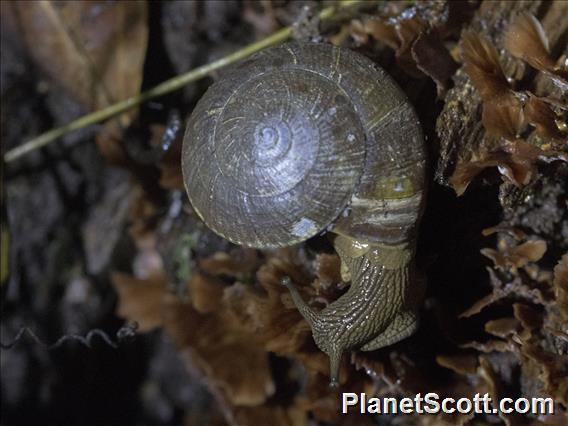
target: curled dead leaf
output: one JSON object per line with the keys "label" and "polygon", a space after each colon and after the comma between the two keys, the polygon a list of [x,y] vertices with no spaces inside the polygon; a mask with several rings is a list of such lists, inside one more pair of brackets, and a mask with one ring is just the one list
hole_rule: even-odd
{"label": "curled dead leaf", "polygon": [[483,100],[488,100],[501,95],[509,91],[510,87],[502,68],[497,51],[491,42],[487,39],[471,31],[466,31],[462,37],[462,57],[464,64],[464,68],[476,89],[479,91]]}
{"label": "curled dead leaf", "polygon": [[530,162],[520,160],[509,153],[502,151],[486,153],[481,154],[479,159],[474,157],[471,161],[459,161],[449,181],[458,196],[463,194],[473,179],[487,168],[496,167],[502,176],[506,177],[509,181],[519,187],[528,184],[536,173],[536,165]]}
{"label": "curled dead leaf", "polygon": [[520,297],[532,303],[540,305],[548,305],[548,299],[539,288],[529,286],[523,282],[519,276],[515,276],[512,281],[504,282],[498,277],[496,271],[492,268],[486,268],[488,272],[493,289],[490,293],[477,301],[459,315],[459,318],[466,318],[478,314],[485,308],[507,297],[512,295],[516,297]]}
{"label": "curled dead leaf", "polygon": [[541,259],[547,249],[547,245],[545,241],[541,240],[531,240],[516,246],[505,246],[497,250],[489,248],[482,249],[481,253],[493,261],[496,268],[503,270],[510,270],[514,272],[519,268],[523,267],[530,262],[535,262]]}
{"label": "curled dead leaf", "polygon": [[395,53],[399,65],[410,75],[417,78],[422,77],[423,73],[419,70],[415,60],[412,55],[412,48],[419,35],[425,31],[428,27],[427,23],[418,17],[412,17],[414,18],[397,20],[395,26],[396,33],[399,41],[399,45]]}
{"label": "curled dead leaf", "polygon": [[376,40],[385,44],[395,50],[399,48],[401,43],[397,34],[397,32],[394,26],[389,24],[382,18],[371,18],[366,20],[361,24],[356,25],[354,28],[358,31],[371,36]]}
{"label": "curled dead leaf", "polygon": [[[33,2],[11,2],[8,6],[16,21],[16,25],[10,25],[23,40],[31,57],[56,85],[63,88],[89,111],[94,111],[138,94],[142,86],[143,71],[148,39],[148,6],[146,2],[140,1],[110,3],[102,1],[76,2],[37,1]],[[120,144],[123,130],[131,123],[138,111],[131,110],[106,123],[97,138],[97,142],[106,158],[113,164],[122,164],[125,160]]]}
{"label": "curled dead leaf", "polygon": [[487,168],[496,167],[502,176],[518,187],[524,186],[531,182],[536,175],[537,171],[537,166],[539,162],[568,161],[568,155],[562,152],[553,150],[545,151],[540,148],[520,139],[514,140],[503,140],[501,143],[501,150],[492,152],[484,152],[476,155],[469,161],[459,161],[453,173],[449,180],[457,195],[462,195],[465,191],[473,179]]}
{"label": "curled dead leaf", "polygon": [[547,37],[541,24],[531,13],[521,13],[513,22],[509,27],[505,35],[505,46],[512,55],[527,62],[535,68],[540,69],[553,67],[555,65],[553,60],[549,56],[549,45]]}
{"label": "curled dead leaf", "polygon": [[261,263],[257,251],[253,249],[239,248],[228,253],[224,252],[218,252],[208,258],[200,260],[199,265],[202,270],[207,273],[216,276],[221,276],[223,275],[236,278],[240,278],[244,274],[251,274],[257,270]]}
{"label": "curled dead leaf", "polygon": [[449,87],[451,77],[457,70],[458,66],[443,43],[438,31],[431,30],[421,32],[416,39],[412,46],[411,51],[412,56],[416,63],[418,69],[431,78],[436,84],[439,99],[444,96]]}
{"label": "curled dead leaf", "polygon": [[130,321],[138,323],[140,332],[144,332],[152,330],[162,325],[162,306],[166,288],[165,276],[157,275],[144,279],[140,279],[124,273],[116,272],[111,275],[111,280],[118,294],[117,315]]}
{"label": "curled dead leaf", "polygon": [[541,392],[552,397],[556,403],[564,404],[564,406],[568,405],[568,355],[551,353],[534,344],[525,344],[523,347],[523,354],[527,359],[522,368],[531,372],[531,376],[540,383]]}
{"label": "curled dead leaf", "polygon": [[495,290],[478,300],[472,305],[467,309],[460,314],[458,318],[465,318],[470,317],[479,313],[486,307],[496,302],[506,296],[506,293],[501,290]]}
{"label": "curled dead leaf", "polygon": [[450,77],[454,74],[458,67],[441,39],[450,34],[461,21],[459,8],[449,7],[451,14],[447,22],[436,22],[433,28],[426,20],[414,13],[408,13],[404,16],[400,14],[391,18],[373,16],[362,21],[354,19],[349,26],[349,33],[356,43],[361,44],[368,43],[369,38],[376,40],[395,50],[395,54],[398,65],[407,73],[415,78],[419,78],[425,75],[433,79],[436,84],[439,97],[443,96],[449,87]]}
{"label": "curled dead leaf", "polygon": [[188,289],[191,302],[196,311],[202,314],[204,314],[216,311],[220,306],[222,302],[223,294],[225,287],[222,283],[213,278],[208,277],[201,273],[197,273],[193,275],[188,284]]}
{"label": "curled dead leaf", "polygon": [[484,101],[482,113],[482,122],[488,134],[496,138],[503,138],[510,141],[517,140],[525,125],[525,120],[523,106],[521,102],[512,91],[508,91]]}
{"label": "curled dead leaf", "polygon": [[[279,258],[274,257],[269,259],[260,269],[257,275],[262,290],[252,288],[238,283],[228,288],[225,293],[225,298],[230,311],[235,318],[252,333],[258,336],[268,350],[281,355],[289,355],[297,353],[309,338],[309,328],[290,299],[286,288],[280,282],[284,276],[294,276],[298,279],[299,272],[293,265],[287,255]],[[306,297],[306,286],[298,285],[299,291]]]}
{"label": "curled dead leaf", "polygon": [[510,53],[517,58],[526,62],[534,68],[539,70],[550,76],[555,83],[564,90],[568,90],[568,70],[565,65],[557,66],[555,60],[550,56],[548,39],[542,26],[538,20],[530,13],[521,13],[510,26],[505,36],[505,46]]}
{"label": "curled dead leaf", "polygon": [[469,354],[461,354],[459,355],[440,355],[436,356],[436,362],[441,366],[449,369],[461,375],[473,374],[476,372],[478,364],[478,360],[476,356]]}
{"label": "curled dead leaf", "polygon": [[513,303],[513,310],[515,318],[519,321],[523,328],[529,331],[537,330],[542,327],[542,318],[541,314],[534,309],[527,305],[519,303]]}
{"label": "curled dead leaf", "polygon": [[499,142],[498,148],[482,149],[472,153],[472,157],[458,162],[450,181],[458,195],[463,194],[472,179],[488,167],[497,167],[500,173],[518,188],[527,184],[536,176],[538,160],[548,162],[558,160],[567,161],[567,157],[564,153],[535,146],[520,138],[528,122],[534,125],[541,137],[557,139],[566,139],[562,129],[558,126],[554,112],[546,102],[530,94],[527,102],[525,95],[512,91],[500,63],[498,52],[490,41],[472,32],[466,32],[462,39],[462,54],[465,70],[483,99],[482,122],[488,134]]}
{"label": "curled dead leaf", "polygon": [[484,342],[469,342],[458,346],[463,349],[473,349],[481,353],[504,352],[511,352],[516,350],[515,344],[510,341],[496,340],[491,340]]}
{"label": "curled dead leaf", "polygon": [[39,2],[20,3],[16,2],[10,4],[18,23],[19,33],[24,40],[30,54],[40,67],[44,69],[51,78],[67,90],[90,110],[96,110],[134,95],[139,92],[142,81],[142,72],[146,50],[148,34],[147,4],[143,2],[129,2],[107,3],[102,1],[82,2],[63,2],[43,1]]}
{"label": "curled dead leaf", "polygon": [[256,35],[255,39],[261,39],[277,31],[280,25],[276,15],[274,6],[271,1],[264,0],[258,1],[245,0],[244,4],[243,19],[250,24],[251,24],[254,29]]}
{"label": "curled dead leaf", "polygon": [[506,338],[518,332],[519,330],[519,321],[515,318],[501,318],[489,321],[484,325],[485,331],[497,337]]}
{"label": "curled dead leaf", "polygon": [[249,334],[222,309],[213,313],[201,314],[190,305],[181,302],[174,296],[169,294],[165,296],[164,309],[164,329],[173,339],[180,352],[190,364],[190,369],[197,368],[218,389],[222,392],[233,405],[242,406],[255,406],[263,403],[276,391],[268,361],[268,355],[255,338]]}
{"label": "curled dead leaf", "polygon": [[524,112],[527,122],[534,126],[538,135],[542,138],[547,141],[551,139],[560,141],[562,143],[568,142],[568,129],[563,129],[559,126],[560,120],[547,102],[536,96],[530,94],[529,98],[524,107]]}
{"label": "curled dead leaf", "polygon": [[482,230],[482,235],[487,237],[496,233],[505,233],[513,238],[518,241],[526,239],[526,234],[520,229],[501,224],[496,226],[495,226]]}
{"label": "curled dead leaf", "polygon": [[412,76],[417,78],[423,76],[422,72],[417,68],[416,62],[412,55],[412,47],[415,42],[421,33],[425,31],[428,27],[427,22],[416,16],[409,18],[398,18],[391,20],[376,17],[366,20],[362,23],[355,23],[350,30],[351,35],[357,40],[362,41],[366,41],[366,35],[370,36],[374,39],[383,43],[395,50],[395,54],[398,65],[407,73]]}

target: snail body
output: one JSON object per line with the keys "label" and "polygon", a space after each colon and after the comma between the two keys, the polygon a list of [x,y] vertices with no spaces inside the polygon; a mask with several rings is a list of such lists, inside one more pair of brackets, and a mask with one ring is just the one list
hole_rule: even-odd
{"label": "snail body", "polygon": [[214,83],[197,104],[189,120],[184,139],[182,161],[185,187],[194,209],[209,228],[234,243],[257,248],[275,248],[299,243],[327,230],[334,234],[334,246],[341,259],[342,280],[352,283],[344,295],[319,312],[309,307],[289,280],[285,282],[299,311],[311,326],[315,342],[330,358],[332,384],[336,384],[342,353],[351,349],[372,350],[394,343],[410,335],[416,328],[421,291],[413,281],[413,263],[416,235],[424,198],[425,149],[419,123],[412,108],[401,91],[386,73],[365,57],[349,50],[325,44],[293,42],[272,47],[252,56],[234,69],[230,77]]}

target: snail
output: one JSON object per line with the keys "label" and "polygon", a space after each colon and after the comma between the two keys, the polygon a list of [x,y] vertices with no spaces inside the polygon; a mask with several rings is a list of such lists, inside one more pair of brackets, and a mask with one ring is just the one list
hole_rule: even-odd
{"label": "snail", "polygon": [[347,292],[319,312],[307,304],[289,279],[283,280],[297,308],[310,326],[317,346],[330,357],[330,385],[337,385],[342,354],[348,350],[372,351],[404,339],[417,329],[417,312],[423,292],[413,278],[413,262],[417,229],[424,201],[425,149],[419,121],[403,93],[385,72],[366,57],[347,49],[321,43],[291,42],[262,50],[236,66],[228,76],[214,83],[196,105],[189,119],[183,141],[182,166],[185,187],[194,211],[211,230],[234,243],[255,248],[274,248],[297,244],[325,231],[334,236],[333,244],[341,260],[341,278],[351,284]]}

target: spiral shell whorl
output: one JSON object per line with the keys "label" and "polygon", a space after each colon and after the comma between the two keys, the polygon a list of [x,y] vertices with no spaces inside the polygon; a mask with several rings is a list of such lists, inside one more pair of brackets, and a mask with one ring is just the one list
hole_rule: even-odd
{"label": "spiral shell whorl", "polygon": [[329,46],[291,44],[269,49],[254,56],[233,71],[230,79],[222,80],[212,86],[197,105],[190,119],[185,136],[182,164],[187,192],[196,211],[210,228],[233,242],[254,247],[272,247],[289,245],[306,240],[326,228],[341,212],[349,202],[360,180],[364,169],[366,135],[355,106],[340,84],[333,79],[334,69],[328,65]]}

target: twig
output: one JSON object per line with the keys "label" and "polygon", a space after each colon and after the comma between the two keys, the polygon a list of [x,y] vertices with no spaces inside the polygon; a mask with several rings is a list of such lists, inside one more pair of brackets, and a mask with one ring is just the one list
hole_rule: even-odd
{"label": "twig", "polygon": [[92,348],[92,341],[95,336],[97,336],[109,346],[117,350],[119,344],[124,341],[130,339],[136,335],[136,330],[138,326],[135,322],[131,324],[127,324],[119,329],[116,333],[116,341],[113,341],[104,330],[96,329],[90,330],[85,337],[79,335],[73,334],[64,335],[51,345],[44,342],[28,327],[22,327],[11,342],[5,343],[0,342],[0,349],[10,349],[20,342],[25,334],[29,335],[34,342],[43,346],[47,347],[48,350],[56,349],[65,343],[72,340],[76,341],[88,348]]}
{"label": "twig", "polygon": [[[42,147],[59,138],[71,132],[113,117],[133,108],[147,101],[161,96],[181,88],[189,83],[196,81],[219,69],[223,68],[267,47],[284,41],[292,36],[292,27],[286,27],[259,41],[253,43],[212,63],[204,65],[186,73],[165,81],[151,89],[138,95],[116,103],[108,107],[83,116],[65,125],[46,132],[6,152],[4,158],[5,162],[10,162],[32,151]],[[321,20],[326,20],[334,16],[337,10],[365,2],[365,0],[343,0],[336,6],[331,6],[322,10],[318,15]]]}

